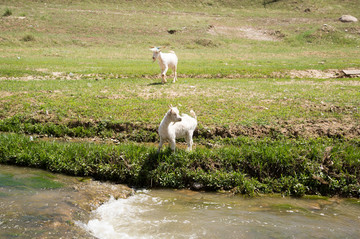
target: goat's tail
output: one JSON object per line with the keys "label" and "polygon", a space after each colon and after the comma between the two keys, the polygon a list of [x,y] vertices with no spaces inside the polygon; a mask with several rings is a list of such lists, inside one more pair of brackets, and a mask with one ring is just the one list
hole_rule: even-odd
{"label": "goat's tail", "polygon": [[175,54],[175,52],[171,50],[168,52]]}
{"label": "goat's tail", "polygon": [[192,110],[190,110],[190,113],[192,116],[193,117],[196,119],[197,119],[197,117],[194,111]]}

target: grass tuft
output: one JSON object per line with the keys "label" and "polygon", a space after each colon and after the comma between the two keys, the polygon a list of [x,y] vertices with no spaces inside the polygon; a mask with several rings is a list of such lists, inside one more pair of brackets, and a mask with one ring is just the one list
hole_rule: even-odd
{"label": "grass tuft", "polygon": [[25,36],[21,38],[21,41],[28,42],[35,41],[35,37],[33,35],[29,34],[25,35]]}
{"label": "grass tuft", "polygon": [[11,9],[7,8],[6,7],[5,11],[2,16],[5,17],[11,16],[13,14]]}

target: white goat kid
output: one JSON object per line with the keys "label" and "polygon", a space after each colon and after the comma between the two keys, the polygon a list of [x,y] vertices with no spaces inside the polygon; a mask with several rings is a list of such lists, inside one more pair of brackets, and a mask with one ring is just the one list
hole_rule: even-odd
{"label": "white goat kid", "polygon": [[172,82],[173,82],[174,84],[177,79],[177,71],[176,73],[177,67],[178,59],[175,53],[176,52],[170,51],[170,53],[162,53],[160,47],[153,47],[150,49],[153,53],[153,62],[154,62],[158,59],[161,70],[162,82],[163,84],[167,82],[166,79],[166,74],[170,66],[174,73],[174,78]]}
{"label": "white goat kid", "polygon": [[175,152],[176,144],[176,138],[185,138],[187,145],[187,151],[192,151],[193,140],[192,139],[195,128],[196,130],[197,122],[195,113],[192,109],[190,112],[193,117],[186,114],[179,115],[179,110],[175,107],[170,106],[169,111],[165,115],[163,119],[160,124],[158,131],[160,137],[160,141],[158,149],[159,153],[164,143],[164,142],[168,141],[173,152]]}

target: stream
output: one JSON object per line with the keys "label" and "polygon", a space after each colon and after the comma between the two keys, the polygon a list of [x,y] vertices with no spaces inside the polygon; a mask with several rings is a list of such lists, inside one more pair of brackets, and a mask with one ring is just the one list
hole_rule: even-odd
{"label": "stream", "polygon": [[185,190],[134,190],[122,185],[99,182],[87,178],[73,177],[50,173],[43,170],[0,165],[0,238],[100,238],[104,239],[127,238],[353,238],[360,239],[360,199],[323,198],[303,199],[275,196],[248,198],[221,193],[208,193]]}

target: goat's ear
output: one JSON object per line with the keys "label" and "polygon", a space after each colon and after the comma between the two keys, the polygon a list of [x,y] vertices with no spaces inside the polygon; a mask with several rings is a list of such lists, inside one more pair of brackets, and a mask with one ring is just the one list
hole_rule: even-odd
{"label": "goat's ear", "polygon": [[172,104],[170,104],[169,107],[170,109],[173,108]]}

